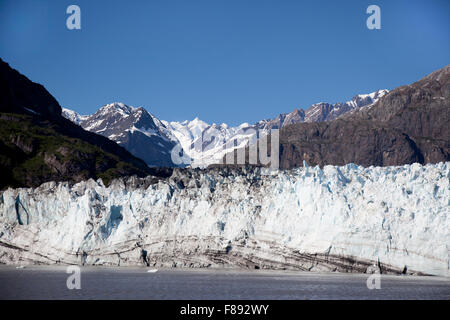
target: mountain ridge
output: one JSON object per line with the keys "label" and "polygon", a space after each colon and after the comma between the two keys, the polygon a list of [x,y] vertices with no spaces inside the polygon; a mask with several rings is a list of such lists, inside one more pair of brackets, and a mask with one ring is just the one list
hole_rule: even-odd
{"label": "mountain ridge", "polygon": [[51,180],[77,182],[91,178],[102,178],[106,183],[113,178],[126,175],[146,176],[157,172],[148,168],[146,164],[112,141],[94,133],[84,130],[61,115],[62,108],[57,101],[43,86],[32,81],[0,59],[0,169],[5,173],[0,184],[0,188],[29,186],[34,187]]}
{"label": "mountain ridge", "polygon": [[409,164],[416,162],[423,164],[450,161],[450,135],[449,131],[450,115],[450,66],[446,66],[411,84],[399,87],[389,92],[369,108],[364,108],[356,112],[346,114],[339,118],[329,122],[296,124],[284,128],[280,134],[280,164],[282,168],[291,168],[297,166],[301,166],[304,161],[312,165],[324,165],[328,164],[341,165],[352,163],[365,166],[385,166]]}
{"label": "mountain ridge", "polygon": [[161,130],[161,123],[154,116],[149,113],[142,107],[136,107],[129,106],[123,103],[114,102],[103,106],[91,115],[81,115],[69,109],[63,109],[63,116],[74,121],[84,129],[101,135],[106,137],[120,145],[137,157],[144,160],[149,166],[162,167],[171,167],[175,166],[171,159],[170,152],[174,147],[176,143]]}
{"label": "mountain ridge", "polygon": [[[258,121],[254,124],[243,123],[238,126],[230,126],[224,123],[218,124],[208,124],[197,117],[191,121],[187,120],[181,122],[160,120],[143,107],[132,107],[120,102],[116,102],[102,106],[92,115],[81,115],[71,110],[63,108],[63,116],[80,125],[85,129],[105,136],[123,146],[133,154],[146,161],[149,166],[178,166],[171,161],[170,153],[177,144],[191,160],[184,164],[194,167],[205,167],[219,162],[225,154],[239,148],[245,147],[254,137],[254,132],[258,131],[259,136],[268,134],[271,129],[278,129],[288,125],[303,122],[320,122],[335,119],[347,113],[374,104],[389,91],[384,89],[367,94],[357,94],[348,102],[330,104],[322,102],[314,104],[306,109],[295,109],[291,112],[280,114],[275,118]],[[139,110],[149,119],[143,122],[152,130],[152,134],[159,142],[160,148],[157,141],[149,142],[149,131],[139,130],[140,126],[136,119],[130,122],[128,117]],[[236,140],[235,145],[226,145],[231,141]],[[144,137],[140,133],[148,136]]]}

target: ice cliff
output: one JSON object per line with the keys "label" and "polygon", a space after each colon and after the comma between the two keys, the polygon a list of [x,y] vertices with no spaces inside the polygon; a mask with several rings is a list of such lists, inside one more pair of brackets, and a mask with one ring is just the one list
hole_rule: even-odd
{"label": "ice cliff", "polygon": [[0,193],[0,263],[13,264],[37,263],[42,264],[131,265],[143,264],[174,267],[234,267],[292,269],[322,271],[406,273],[449,276],[450,222],[449,162],[422,166],[417,164],[394,167],[361,167],[356,165],[315,167],[306,167],[262,176],[257,168],[198,170],[175,170],[171,178],[164,180],[131,178],[115,180],[106,188],[101,181],[90,180],[73,185],[50,182],[35,188],[8,189]]}

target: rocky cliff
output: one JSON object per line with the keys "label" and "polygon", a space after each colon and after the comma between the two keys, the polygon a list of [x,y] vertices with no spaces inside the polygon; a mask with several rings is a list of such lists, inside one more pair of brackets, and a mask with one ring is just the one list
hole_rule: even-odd
{"label": "rocky cliff", "polygon": [[415,83],[397,88],[383,96],[374,104],[344,115],[336,120],[318,123],[304,123],[287,126],[282,129],[280,135],[280,165],[284,168],[300,167],[304,161],[313,165],[324,165],[328,164],[341,165],[349,163],[354,163],[365,166],[384,166],[408,164],[416,162],[421,163],[433,163],[450,160],[450,66],[446,66]]}
{"label": "rocky cliff", "polygon": [[61,116],[61,107],[42,85],[34,83],[12,68],[0,59],[0,168],[3,174],[0,184],[0,189],[9,186],[37,186],[46,181],[66,181],[77,182],[83,180],[102,177],[106,181],[124,175],[133,175],[144,176],[150,174],[159,174],[154,170],[149,169],[146,164],[112,141],[94,133],[88,132]]}

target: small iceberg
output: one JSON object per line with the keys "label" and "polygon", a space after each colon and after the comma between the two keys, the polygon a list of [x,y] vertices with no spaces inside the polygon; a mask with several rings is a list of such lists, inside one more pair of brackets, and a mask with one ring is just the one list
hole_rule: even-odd
{"label": "small iceberg", "polygon": [[150,269],[146,272],[151,273],[155,273],[159,270],[157,269]]}

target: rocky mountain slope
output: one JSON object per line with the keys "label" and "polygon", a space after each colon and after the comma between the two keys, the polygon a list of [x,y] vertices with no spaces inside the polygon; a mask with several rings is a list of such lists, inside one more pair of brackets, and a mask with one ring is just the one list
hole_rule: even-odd
{"label": "rocky mountain slope", "polygon": [[296,109],[289,113],[281,114],[277,117],[273,119],[264,120],[260,121],[255,124],[256,128],[265,130],[272,129],[280,129],[283,127],[294,124],[306,122],[308,123],[330,121],[338,118],[344,114],[370,106],[375,103],[390,91],[384,89],[368,94],[359,94],[355,96],[348,102],[331,104],[322,102],[314,104],[305,110],[301,109]]}
{"label": "rocky mountain slope", "polygon": [[101,177],[107,181],[114,177],[125,175],[133,175],[144,176],[152,172],[143,161],[133,156],[127,151],[112,141],[96,134],[88,132],[61,116],[61,108],[59,104],[42,85],[32,82],[0,59],[0,168],[3,174],[0,184],[0,189],[9,186],[37,186],[47,181],[69,181],[76,182],[90,178],[97,178]]}
{"label": "rocky mountain slope", "polygon": [[349,163],[354,163],[366,166],[374,165],[379,166],[399,165],[417,162],[422,163],[433,163],[450,160],[450,65],[441,69],[410,85],[399,87],[385,95],[375,103],[365,108],[361,108],[332,121],[316,123],[304,123],[287,126],[281,130],[280,139],[280,163],[282,168],[290,168],[303,165],[303,161],[313,165],[323,165],[328,164],[341,165]]}
{"label": "rocky mountain slope", "polygon": [[235,127],[229,126],[226,124],[209,124],[200,120],[197,118],[192,121],[176,122],[172,122],[162,121],[165,126],[179,141],[184,151],[190,158],[189,164],[194,167],[205,167],[209,165],[219,163],[222,159],[224,155],[233,150],[244,147],[253,142],[258,138],[268,134],[271,129],[278,129],[291,124],[306,122],[320,122],[335,119],[347,113],[367,107],[376,102],[388,92],[388,90],[379,90],[369,94],[363,94],[357,95],[347,102],[334,104],[324,103],[314,104],[305,110],[301,109],[296,109],[289,113],[280,114],[274,119],[261,120],[254,124],[244,123]]}
{"label": "rocky mountain slope", "polygon": [[166,180],[132,178],[115,180],[106,188],[101,181],[90,180],[73,185],[50,182],[33,189],[9,189],[0,193],[0,263],[13,264],[76,264],[117,266],[142,265],[173,267],[233,267],[307,270],[311,271],[374,272],[450,276],[449,237],[450,224],[448,200],[450,196],[450,162],[424,166],[417,164],[394,167],[361,167],[356,165],[315,167],[306,167],[263,177],[256,168],[204,170],[176,169],[171,177]]}
{"label": "rocky mountain slope", "polygon": [[[271,129],[278,129],[291,124],[306,122],[320,122],[335,119],[345,114],[371,105],[376,102],[388,92],[387,90],[380,90],[372,93],[357,95],[347,102],[334,104],[324,103],[315,104],[306,110],[296,109],[290,113],[282,114],[273,119],[262,120],[252,125],[247,123],[234,127],[224,124],[209,124],[197,118],[191,121],[175,122],[170,122],[158,119],[143,108],[134,108],[121,103],[116,103],[107,105],[98,110],[94,115],[80,115],[70,109],[63,109],[63,116],[80,125],[85,129],[105,136],[118,143],[136,156],[143,159],[151,166],[178,166],[205,167],[212,164],[219,163],[225,154],[234,150],[247,146],[249,142],[254,142],[260,137],[268,134]],[[179,159],[180,162],[174,163],[170,155],[176,145],[183,151],[184,157]]]}
{"label": "rocky mountain slope", "polygon": [[112,103],[101,107],[94,115],[84,116],[80,115],[73,111],[68,109],[63,109],[63,116],[78,124],[86,130],[102,135],[117,143],[125,148],[134,155],[142,159],[150,166],[169,167],[175,166],[171,159],[170,153],[178,141],[170,139],[163,130],[161,123],[154,123],[156,119],[143,108],[136,108],[120,103]]}

